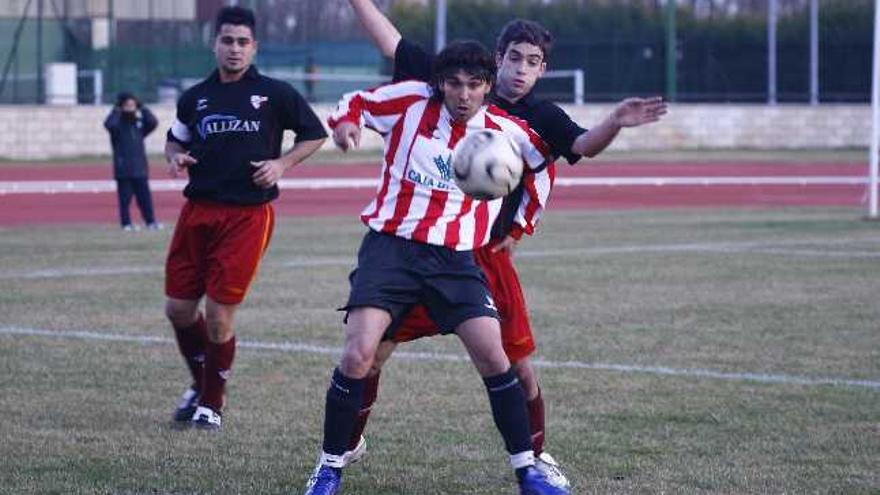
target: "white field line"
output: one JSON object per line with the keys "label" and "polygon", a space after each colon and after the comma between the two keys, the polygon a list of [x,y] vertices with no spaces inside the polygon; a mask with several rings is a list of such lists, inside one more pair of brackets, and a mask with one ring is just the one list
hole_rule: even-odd
{"label": "white field line", "polygon": [[[880,237],[846,240],[841,239],[829,240],[784,240],[769,242],[746,242],[740,241],[726,242],[642,245],[536,250],[520,250],[516,252],[516,258],[591,257],[607,255],[658,253],[694,253],[757,254],[789,256],[841,258],[880,258],[880,249],[876,251],[864,250],[843,250],[835,251],[805,248],[800,246],[836,246],[867,243],[876,244],[880,247]],[[59,268],[20,271],[0,272],[0,280],[19,279],[51,279],[55,278],[105,276],[162,273],[163,266],[130,266],[120,267]],[[355,257],[331,257],[304,259],[292,259],[284,261],[266,261],[263,266],[268,267],[294,268],[335,267],[354,267]]]}
{"label": "white field line", "polygon": [[[537,367],[551,369],[572,369],[637,373],[664,376],[674,376],[690,378],[787,385],[856,387],[880,390],[880,381],[826,377],[815,377],[755,372],[727,372],[697,368],[674,368],[670,367],[605,363],[593,363],[578,361],[555,361],[543,359],[536,359],[532,362]],[[16,327],[0,327],[0,335],[25,336],[149,344],[173,345],[174,341],[169,338],[144,335],[131,335],[94,331],[63,331]],[[291,342],[267,342],[242,340],[237,342],[238,347],[247,349],[266,350],[293,353],[304,353],[337,356],[341,354],[342,348]],[[394,356],[398,359],[405,359],[415,361],[435,361],[465,363],[471,361],[466,355],[441,353],[395,351]]]}
{"label": "white field line", "polygon": [[[856,176],[745,176],[731,177],[559,177],[555,182],[555,187],[602,186],[692,186],[747,185],[751,186],[768,185],[785,185],[796,186],[819,185],[867,185],[867,178]],[[0,195],[10,194],[108,193],[116,191],[116,182],[111,180],[53,180],[48,181],[0,181]],[[377,187],[377,178],[309,178],[307,179],[281,179],[278,184],[280,189],[289,190],[356,189]],[[185,180],[172,180],[150,180],[150,188],[154,191],[181,191],[187,183]]]}

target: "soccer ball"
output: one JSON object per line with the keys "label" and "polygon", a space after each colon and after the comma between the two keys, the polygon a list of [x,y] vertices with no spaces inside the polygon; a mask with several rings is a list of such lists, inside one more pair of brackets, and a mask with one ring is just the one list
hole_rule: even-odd
{"label": "soccer ball", "polygon": [[523,172],[522,158],[509,138],[500,131],[485,129],[469,134],[456,145],[453,151],[452,162],[455,180],[462,192],[479,200],[489,200],[505,196],[515,189],[519,183]]}

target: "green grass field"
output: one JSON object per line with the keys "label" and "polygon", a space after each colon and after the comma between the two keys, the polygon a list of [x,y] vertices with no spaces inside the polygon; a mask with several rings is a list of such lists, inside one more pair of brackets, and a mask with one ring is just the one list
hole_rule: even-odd
{"label": "green grass field", "polygon": [[[540,374],[548,409],[548,450],[563,463],[577,493],[880,494],[880,303],[880,224],[862,221],[857,211],[838,209],[756,210],[549,212],[538,237],[524,241],[517,256],[539,342]],[[0,494],[300,493],[320,445],[324,393],[336,356],[323,350],[342,345],[340,315],[334,310],[347,296],[347,275],[364,229],[353,217],[342,219],[282,219],[253,290],[237,316],[239,347],[221,434],[174,429],[169,422],[174,402],[188,381],[163,314],[163,262],[170,231],[123,234],[110,225],[0,229]],[[345,472],[345,494],[515,494],[515,485],[478,376],[469,363],[442,358],[465,355],[454,336],[407,344],[399,350],[440,353],[439,357],[400,356],[387,366],[368,433],[369,455]],[[275,350],[255,344],[304,344]]]}

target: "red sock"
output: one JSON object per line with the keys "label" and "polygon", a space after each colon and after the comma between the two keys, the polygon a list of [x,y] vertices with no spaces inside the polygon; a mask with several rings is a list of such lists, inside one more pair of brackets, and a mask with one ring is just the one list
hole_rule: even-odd
{"label": "red sock", "polygon": [[192,376],[195,389],[199,391],[203,388],[203,375],[206,347],[208,342],[207,327],[203,314],[199,313],[196,322],[189,327],[179,328],[174,327],[177,342],[181,355],[183,356]]}
{"label": "red sock", "polygon": [[208,407],[219,412],[224,404],[224,396],[225,384],[230,374],[236,347],[236,340],[234,336],[228,341],[220,344],[211,342],[208,345],[205,359],[204,386],[200,399],[200,405]]}
{"label": "red sock", "polygon": [[377,398],[379,384],[380,372],[373,376],[369,376],[365,379],[363,397],[361,408],[358,413],[354,428],[347,450],[353,450],[357,445],[365,429],[373,405]]}
{"label": "red sock", "polygon": [[536,456],[542,454],[545,436],[545,428],[544,405],[540,389],[537,396],[533,399],[527,401],[527,405],[531,435],[534,453]]}

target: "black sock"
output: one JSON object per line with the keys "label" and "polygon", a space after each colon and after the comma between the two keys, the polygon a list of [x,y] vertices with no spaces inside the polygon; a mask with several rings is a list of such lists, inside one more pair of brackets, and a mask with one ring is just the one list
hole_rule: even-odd
{"label": "black sock", "polygon": [[506,449],[510,455],[532,450],[525,395],[514,372],[510,369],[505,373],[483,379],[487,389],[495,423],[504,440]]}
{"label": "black sock", "polygon": [[347,377],[336,367],[326,397],[323,450],[328,454],[341,456],[345,451],[354,428],[358,412],[361,406],[365,380]]}

